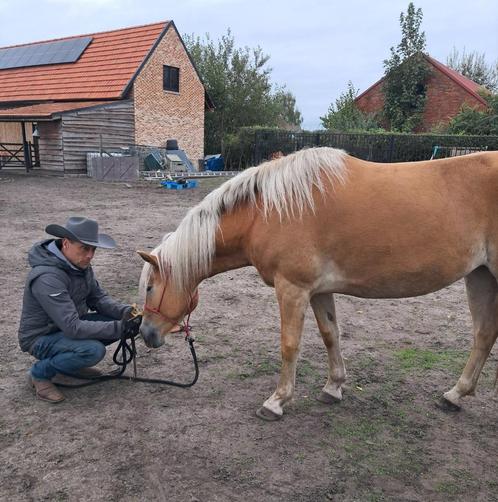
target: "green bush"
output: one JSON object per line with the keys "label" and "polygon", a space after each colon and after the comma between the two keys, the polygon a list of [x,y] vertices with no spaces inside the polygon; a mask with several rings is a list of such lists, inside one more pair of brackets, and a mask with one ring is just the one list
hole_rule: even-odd
{"label": "green bush", "polygon": [[458,115],[452,119],[448,126],[448,132],[452,134],[492,135],[498,135],[498,95],[483,95],[488,104],[487,110],[480,110],[464,105]]}

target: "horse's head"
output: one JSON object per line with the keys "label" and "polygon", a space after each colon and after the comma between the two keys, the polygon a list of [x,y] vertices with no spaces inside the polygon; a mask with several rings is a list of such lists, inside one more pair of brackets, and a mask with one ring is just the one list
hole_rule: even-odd
{"label": "horse's head", "polygon": [[193,293],[187,292],[178,292],[171,284],[167,276],[161,275],[157,257],[146,252],[138,251],[138,253],[147,263],[143,266],[149,269],[147,274],[143,274],[147,281],[146,285],[145,302],[143,312],[143,318],[140,330],[145,344],[149,347],[156,348],[164,344],[164,336],[178,323],[197,306],[198,300],[198,293],[196,288]]}

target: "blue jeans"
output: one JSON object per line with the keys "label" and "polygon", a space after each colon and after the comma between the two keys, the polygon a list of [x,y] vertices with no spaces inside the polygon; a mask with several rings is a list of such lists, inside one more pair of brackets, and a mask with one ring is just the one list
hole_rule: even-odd
{"label": "blue jeans", "polygon": [[[61,332],[56,332],[49,335],[41,336],[34,344],[30,352],[38,361],[34,363],[30,371],[32,377],[38,380],[51,380],[57,373],[70,374],[75,374],[81,368],[93,366],[103,359],[106,353],[106,346],[118,340],[71,339],[67,337]],[[112,318],[98,314],[85,314],[81,319],[92,321],[112,321]]]}

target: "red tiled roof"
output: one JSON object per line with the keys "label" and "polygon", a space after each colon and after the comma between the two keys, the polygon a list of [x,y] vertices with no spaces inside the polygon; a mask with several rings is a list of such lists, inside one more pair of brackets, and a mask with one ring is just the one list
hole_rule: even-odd
{"label": "red tiled roof", "polygon": [[76,63],[58,64],[0,70],[0,102],[63,100],[100,100],[119,99],[141,64],[145,59],[162,33],[171,22],[164,22],[87,35],[82,35],[58,39],[65,40],[91,36],[92,41]]}
{"label": "red tiled roof", "polygon": [[[424,54],[424,58],[431,64],[463,88],[477,100],[487,106],[486,100],[477,92],[482,88],[482,86],[436,60],[428,55]],[[383,77],[376,82],[355,98],[355,101],[359,100],[364,95],[368,93],[372,89],[384,81],[385,77]]]}
{"label": "red tiled roof", "polygon": [[108,104],[116,103],[116,101],[81,101],[79,102],[62,102],[42,103],[33,105],[7,108],[0,108],[0,119],[7,119],[19,121],[28,120],[51,120],[53,116],[60,113],[88,108],[95,106],[102,106]]}

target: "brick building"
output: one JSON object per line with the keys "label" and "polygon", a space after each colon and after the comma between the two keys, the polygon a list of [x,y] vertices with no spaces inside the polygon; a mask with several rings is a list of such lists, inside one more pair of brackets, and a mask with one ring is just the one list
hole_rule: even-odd
{"label": "brick building", "polygon": [[[423,119],[418,131],[422,132],[429,131],[435,126],[448,123],[452,118],[458,114],[463,104],[480,109],[485,109],[488,105],[478,92],[483,87],[427,55],[423,55],[431,70],[427,83],[427,96]],[[382,78],[357,97],[355,101],[360,110],[367,113],[374,113],[383,110],[384,99],[382,87],[385,78]]]}
{"label": "brick building", "polygon": [[[165,22],[4,48],[0,48],[0,155],[5,154],[5,144],[22,145],[17,156],[32,162],[31,144],[36,143],[37,159],[40,169],[60,174],[77,174],[86,172],[86,154],[101,148],[112,150],[136,145],[165,146],[166,139],[176,139],[195,166],[204,154],[204,111],[213,107],[195,67],[173,22]],[[12,154],[14,148],[7,145],[7,150]]]}

